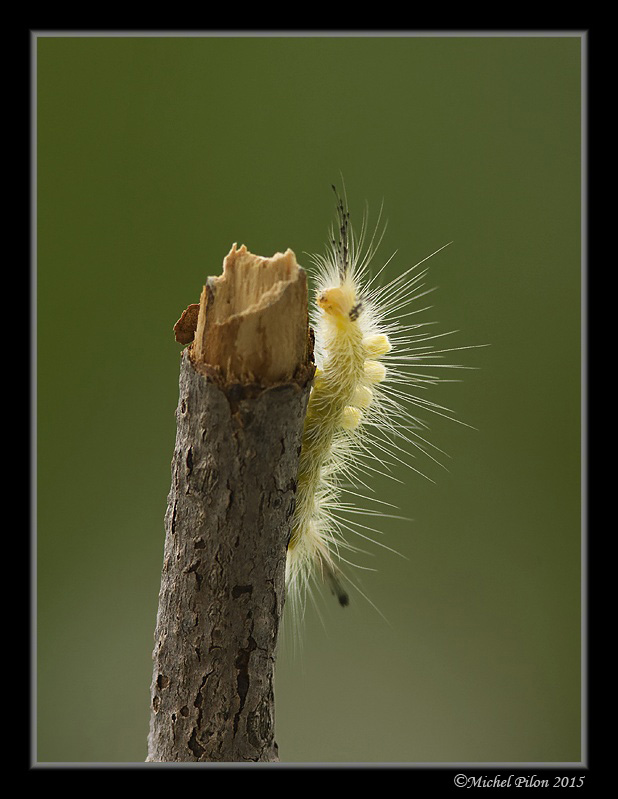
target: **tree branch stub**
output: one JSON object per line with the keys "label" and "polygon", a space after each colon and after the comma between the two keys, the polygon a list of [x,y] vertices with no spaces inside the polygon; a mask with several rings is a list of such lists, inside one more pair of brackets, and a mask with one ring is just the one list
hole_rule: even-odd
{"label": "tree branch stub", "polygon": [[308,326],[306,278],[291,250],[264,259],[234,245],[224,262],[223,275],[207,280],[199,303],[189,307],[175,326],[177,340],[190,345],[182,352],[176,441],[172,465],[172,482],[165,519],[166,538],[155,640],[148,761],[271,761],[279,759],[274,738],[273,674],[279,624],[284,604],[285,559],[295,501],[296,479],[303,424],[313,371],[311,339]]}

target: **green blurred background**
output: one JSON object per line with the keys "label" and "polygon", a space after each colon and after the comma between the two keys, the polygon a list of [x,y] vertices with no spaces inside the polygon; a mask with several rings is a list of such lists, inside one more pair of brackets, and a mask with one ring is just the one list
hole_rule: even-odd
{"label": "green blurred background", "polygon": [[377,497],[398,504],[414,522],[379,520],[385,541],[409,559],[372,546],[374,572],[359,572],[362,587],[388,623],[357,593],[345,611],[328,595],[307,611],[300,649],[284,628],[276,676],[277,742],[285,762],[580,761],[580,743],[580,129],[581,43],[579,37],[108,37],[42,37],[36,41],[37,177],[37,711],[39,761],[142,762],[146,756],[152,647],[164,540],[163,522],[174,441],[180,347],[171,329],[186,304],[197,301],[206,275],[217,274],[233,241],[266,256],[290,246],[307,266],[306,252],[321,252],[334,211],[330,185],[343,175],[357,225],[367,199],[374,221],[382,199],[388,226],[378,266],[397,248],[387,276],[394,276],[447,242],[454,243],[431,261],[432,309],[424,317],[455,333],[452,344],[492,344],[457,356],[456,360],[479,369],[450,375],[464,380],[432,388],[431,399],[450,407],[476,430],[427,415],[433,441],[450,455],[446,472],[428,460],[421,466],[435,485],[406,470],[397,475],[406,485],[376,479]]}

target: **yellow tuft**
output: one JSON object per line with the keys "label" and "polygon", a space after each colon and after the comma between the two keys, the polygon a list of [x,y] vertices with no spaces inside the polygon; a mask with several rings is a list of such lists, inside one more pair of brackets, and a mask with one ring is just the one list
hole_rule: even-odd
{"label": "yellow tuft", "polygon": [[357,408],[364,409],[370,407],[373,397],[373,392],[368,386],[361,385],[356,388],[351,404]]}
{"label": "yellow tuft", "polygon": [[376,384],[385,380],[386,374],[386,369],[384,365],[378,361],[372,360],[367,360],[364,364],[364,373],[367,379],[372,383]]}
{"label": "yellow tuft", "polygon": [[366,337],[363,341],[368,357],[379,357],[386,354],[392,350],[392,345],[387,335],[383,334],[377,334]]}
{"label": "yellow tuft", "polygon": [[352,430],[359,426],[362,416],[362,412],[357,407],[349,406],[345,406],[341,419],[341,426],[347,430]]}

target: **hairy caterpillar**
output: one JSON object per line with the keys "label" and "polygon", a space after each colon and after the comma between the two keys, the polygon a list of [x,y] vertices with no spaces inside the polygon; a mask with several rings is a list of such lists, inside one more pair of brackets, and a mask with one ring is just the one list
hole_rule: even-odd
{"label": "hairy caterpillar", "polygon": [[[371,278],[369,267],[382,238],[376,239],[380,219],[367,248],[363,250],[368,221],[366,213],[358,238],[352,229],[347,203],[332,186],[336,199],[337,224],[325,254],[310,256],[316,271],[316,303],[311,320],[315,335],[316,372],[304,427],[297,485],[296,507],[286,563],[286,584],[294,607],[303,602],[315,576],[327,581],[343,607],[349,603],[340,564],[348,562],[341,551],[358,549],[345,538],[350,531],[366,539],[371,528],[343,518],[344,511],[357,512],[340,501],[345,481],[364,484],[360,477],[363,472],[380,472],[379,466],[392,459],[416,469],[404,458],[411,445],[436,461],[430,450],[439,450],[420,434],[427,426],[414,416],[410,406],[448,416],[451,412],[410,390],[415,387],[427,387],[440,379],[422,370],[429,366],[445,366],[434,362],[447,350],[434,348],[430,342],[448,333],[431,334],[427,329],[431,322],[407,323],[409,317],[427,308],[406,308],[433,289],[425,289],[422,281],[428,269],[417,270],[430,255],[381,288],[376,281],[388,262]],[[382,516],[378,511],[366,511],[367,515]]]}

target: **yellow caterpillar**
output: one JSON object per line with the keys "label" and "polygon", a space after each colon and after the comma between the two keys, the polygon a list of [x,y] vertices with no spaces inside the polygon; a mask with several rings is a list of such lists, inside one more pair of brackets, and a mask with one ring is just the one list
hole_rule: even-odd
{"label": "yellow caterpillar", "polygon": [[[409,325],[401,319],[426,309],[422,308],[404,314],[400,311],[428,292],[421,283],[428,269],[417,271],[426,258],[381,288],[374,283],[385,266],[371,279],[367,270],[380,242],[375,243],[375,232],[363,255],[363,246],[366,230],[366,216],[358,239],[351,228],[348,207],[333,185],[337,200],[337,226],[325,255],[311,256],[317,273],[316,307],[312,311],[317,369],[305,420],[297,485],[296,507],[287,557],[286,581],[292,604],[303,603],[311,581],[316,575],[328,581],[342,606],[350,600],[344,587],[339,561],[347,562],[341,551],[357,549],[345,539],[346,531],[368,538],[363,531],[372,529],[343,519],[340,512],[349,509],[340,501],[343,481],[360,482],[360,472],[377,470],[389,457],[404,463],[398,454],[406,452],[398,442],[405,442],[432,457],[428,451],[432,446],[417,432],[426,426],[412,415],[409,404],[447,416],[449,411],[411,392],[409,388],[439,382],[439,378],[421,372],[427,361],[449,350],[435,350],[426,342],[439,336],[427,334],[428,321]],[[369,515],[383,515],[372,510]],[[404,392],[396,386],[404,384]]]}

